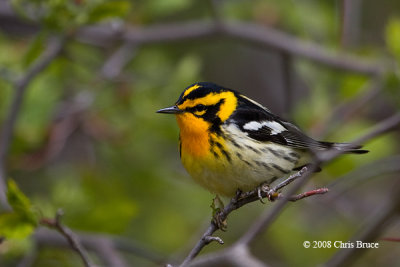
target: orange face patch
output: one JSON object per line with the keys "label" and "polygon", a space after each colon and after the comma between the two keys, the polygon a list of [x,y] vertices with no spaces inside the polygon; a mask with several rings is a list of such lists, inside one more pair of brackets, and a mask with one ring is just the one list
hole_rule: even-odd
{"label": "orange face patch", "polygon": [[180,130],[180,135],[182,154],[188,154],[199,157],[204,156],[209,152],[210,146],[209,141],[208,130],[210,126],[210,123],[204,120],[197,117],[190,113],[184,113],[180,114],[177,114],[176,117]]}

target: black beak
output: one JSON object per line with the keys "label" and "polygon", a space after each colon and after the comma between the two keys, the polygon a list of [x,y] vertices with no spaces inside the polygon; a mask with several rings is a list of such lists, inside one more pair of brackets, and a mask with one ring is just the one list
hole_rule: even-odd
{"label": "black beak", "polygon": [[184,112],[184,111],[180,109],[175,105],[170,107],[169,107],[158,110],[157,113],[174,114],[178,114]]}

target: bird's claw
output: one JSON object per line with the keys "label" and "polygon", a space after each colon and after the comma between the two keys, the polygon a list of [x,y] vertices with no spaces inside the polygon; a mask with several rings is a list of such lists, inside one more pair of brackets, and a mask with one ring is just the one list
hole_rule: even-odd
{"label": "bird's claw", "polygon": [[212,221],[217,227],[223,231],[226,231],[227,227],[227,223],[226,218],[223,218],[222,213],[222,212],[224,209],[224,205],[222,201],[217,194],[215,198],[214,198],[210,207],[212,208]]}
{"label": "bird's claw", "polygon": [[227,230],[227,223],[226,218],[223,218],[222,213],[221,211],[216,211],[213,216],[212,221],[220,230],[225,231]]}
{"label": "bird's claw", "polygon": [[264,204],[266,203],[263,199],[263,193],[264,193],[268,194],[266,196],[269,201],[273,201],[273,199],[271,199],[271,194],[269,193],[270,189],[269,184],[265,182],[261,184],[257,187],[257,195],[260,202]]}

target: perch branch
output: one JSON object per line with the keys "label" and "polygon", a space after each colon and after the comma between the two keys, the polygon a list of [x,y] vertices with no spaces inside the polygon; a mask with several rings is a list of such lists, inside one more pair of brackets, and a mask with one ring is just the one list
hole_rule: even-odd
{"label": "perch branch", "polygon": [[[308,167],[303,167],[299,172],[295,173],[276,186],[272,188],[266,187],[257,188],[251,191],[243,193],[239,192],[224,208],[218,215],[220,221],[224,221],[228,216],[231,212],[249,203],[260,200],[260,195],[262,198],[266,198],[272,201],[279,199],[285,199],[284,195],[278,192],[278,191],[291,183],[297,179],[301,178],[308,171]],[[213,237],[212,234],[219,229],[217,224],[213,220],[206,231],[189,254],[185,259],[180,266],[186,266],[189,262],[195,258],[202,249],[212,241],[218,241],[218,243],[223,244],[222,240],[217,237]],[[286,199],[292,201],[296,201],[303,198],[318,194],[322,194],[328,191],[324,189],[317,189],[298,195],[291,196]]]}
{"label": "perch branch", "polygon": [[[256,221],[249,229],[235,244],[243,244],[248,245],[252,240],[272,223],[283,209],[288,201],[290,201],[290,197],[282,197],[282,200],[275,204],[270,212],[267,212],[262,215],[259,220]],[[312,166],[306,169],[302,175],[298,178],[298,182],[288,191],[288,195],[291,196],[295,194],[308,180],[311,176],[311,172],[312,173],[316,167]]]}

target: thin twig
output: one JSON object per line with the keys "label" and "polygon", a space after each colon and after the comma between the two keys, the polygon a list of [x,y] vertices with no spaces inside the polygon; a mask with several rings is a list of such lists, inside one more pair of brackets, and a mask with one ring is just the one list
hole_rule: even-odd
{"label": "thin twig", "polygon": [[215,223],[212,222],[207,229],[201,238],[196,244],[189,254],[184,260],[181,264],[180,267],[184,267],[185,266],[197,256],[200,252],[209,242],[207,242],[209,236],[213,236],[212,235],[218,228]]}
{"label": "thin twig", "polygon": [[392,173],[400,172],[400,155],[395,155],[385,158],[377,160],[365,165],[361,166],[353,171],[346,174],[337,178],[332,182],[327,185],[327,188],[334,189],[331,195],[330,193],[327,199],[328,202],[338,198],[340,194],[342,194],[351,189],[358,186],[375,177],[380,178],[384,175]]}
{"label": "thin twig", "polygon": [[316,189],[312,190],[299,194],[295,196],[289,197],[289,201],[290,201],[294,202],[302,199],[308,197],[315,195],[322,194],[324,194],[330,191],[329,190],[328,188],[318,188],[320,189]]}
{"label": "thin twig", "polygon": [[397,128],[400,128],[400,112],[395,113],[395,114],[376,125],[372,130],[365,135],[362,136],[354,141],[353,144],[362,144],[375,137]]}
{"label": "thin twig", "polygon": [[57,37],[52,39],[47,47],[42,54],[26,72],[22,77],[15,82],[14,87],[14,94],[6,119],[1,128],[0,139],[0,203],[5,209],[9,209],[5,193],[6,189],[5,188],[6,173],[5,164],[6,157],[11,143],[16,121],[20,111],[24,95],[30,82],[52,62],[58,55],[62,49],[65,39],[64,37]]}
{"label": "thin twig", "polygon": [[117,78],[120,73],[121,73],[123,69],[132,59],[135,56],[136,52],[136,47],[133,43],[129,42],[126,42],[119,47],[106,61],[103,65],[102,69],[101,70],[101,75],[106,78],[111,80]]}
{"label": "thin twig", "polygon": [[44,218],[39,222],[43,225],[54,228],[62,234],[66,239],[72,248],[78,253],[86,267],[93,267],[95,266],[91,261],[88,256],[88,253],[83,246],[82,246],[80,241],[76,235],[67,227],[61,224],[61,218],[63,214],[61,210],[58,210],[54,219],[50,219]]}
{"label": "thin twig", "polygon": [[275,193],[276,192],[294,181],[299,178],[307,172],[308,168],[309,167],[305,166],[299,171],[289,176],[288,178],[281,182],[272,189]]}
{"label": "thin twig", "polygon": [[320,128],[316,134],[317,137],[324,137],[332,131],[338,127],[338,123],[344,123],[349,120],[361,110],[368,106],[368,104],[376,99],[376,98],[382,90],[383,86],[383,75],[376,75],[370,79],[372,80],[366,85],[366,88],[362,88],[360,93],[355,97],[348,101],[344,103],[339,105],[332,111],[330,115],[325,121],[324,125]]}
{"label": "thin twig", "polygon": [[[163,265],[166,261],[167,258],[145,247],[141,244],[137,243],[132,240],[119,237],[99,234],[78,233],[79,239],[82,245],[89,250],[95,252],[106,264],[106,266],[121,266],[115,263],[123,261],[119,253],[117,253],[111,257],[105,257],[105,254],[101,255],[99,254],[104,252],[104,246],[109,246],[106,249],[116,252],[123,252],[129,254],[142,258],[157,265]],[[55,232],[45,228],[40,228],[35,232],[34,237],[35,241],[40,245],[64,247],[69,246],[68,242],[61,236]],[[121,259],[114,259],[117,257]]]}

